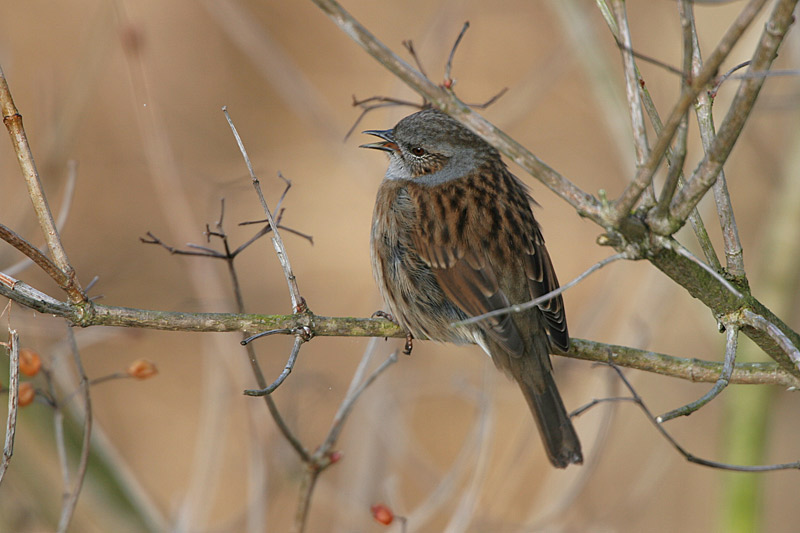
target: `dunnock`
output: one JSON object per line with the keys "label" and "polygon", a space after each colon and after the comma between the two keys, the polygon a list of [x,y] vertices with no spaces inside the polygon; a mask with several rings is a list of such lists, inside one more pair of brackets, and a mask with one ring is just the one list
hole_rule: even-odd
{"label": "dunnock", "polygon": [[553,379],[549,354],[552,346],[567,351],[569,340],[562,298],[558,296],[526,312],[503,315],[468,326],[452,327],[452,323],[512,304],[525,303],[558,287],[558,282],[540,230],[531,209],[531,199],[524,184],[508,171],[497,150],[447,115],[435,109],[426,109],[402,119],[392,130],[365,131],[383,140],[362,146],[382,150],[389,154],[389,166],[377,196],[372,226],[371,245],[373,272],[393,319],[413,335],[442,342],[477,343],[490,355],[495,365],[518,383],[538,425],[550,462],[559,469],[582,461],[581,446]]}

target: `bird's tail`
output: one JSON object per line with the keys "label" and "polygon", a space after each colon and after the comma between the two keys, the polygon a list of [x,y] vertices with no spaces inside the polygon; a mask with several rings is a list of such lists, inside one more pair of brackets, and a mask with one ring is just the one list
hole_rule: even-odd
{"label": "bird's tail", "polygon": [[[565,468],[570,464],[581,464],[583,460],[580,442],[560,396],[550,368],[546,368],[537,376],[529,371],[514,375],[532,412],[550,461],[555,467]],[[534,377],[540,378],[534,381]]]}

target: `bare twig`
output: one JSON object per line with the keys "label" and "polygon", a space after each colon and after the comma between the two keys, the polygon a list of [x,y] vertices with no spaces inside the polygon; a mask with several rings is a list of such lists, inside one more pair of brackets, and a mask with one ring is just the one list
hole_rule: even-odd
{"label": "bare twig", "polygon": [[765,472],[779,470],[796,469],[800,469],[800,461],[791,463],[786,463],[766,465],[759,465],[747,466],[730,464],[707,460],[696,456],[690,453],[683,448],[657,420],[652,414],[642,399],[618,367],[612,364],[608,365],[615,371],[630,393],[633,400],[639,407],[648,419],[667,441],[689,462],[718,469],[725,470],[745,472]]}
{"label": "bare twig", "polygon": [[738,339],[739,327],[735,324],[726,324],[726,349],[722,372],[712,388],[707,393],[697,400],[681,407],[670,411],[656,418],[657,422],[662,423],[671,420],[680,416],[688,416],[707,404],[722,392],[723,389],[729,384],[735,363],[735,358],[738,345]]}
{"label": "bare twig", "polygon": [[[720,224],[722,228],[724,252],[726,259],[726,268],[729,274],[737,278],[744,278],[745,274],[743,259],[743,252],[731,203],[727,188],[724,170],[720,170],[719,176],[714,184],[713,189]],[[696,108],[696,115],[702,143],[704,151],[708,152],[714,140],[716,132],[712,112],[713,95],[722,81],[711,91],[699,93]],[[693,75],[700,71],[702,67],[702,60],[691,3],[686,2],[682,17],[690,27],[693,41],[692,66]],[[751,62],[747,61],[730,70],[723,78],[727,78],[736,70]]]}
{"label": "bare twig", "polygon": [[64,499],[58,526],[59,533],[66,533],[73,516],[82,487],[88,465],[89,452],[91,448],[91,435],[93,419],[90,393],[89,388],[89,381],[83,367],[73,330],[67,326],[67,334],[71,347],[74,362],[79,378],[79,385],[83,399],[83,437],[80,456],[73,486],[68,489]]}
{"label": "bare twig", "polygon": [[389,366],[397,361],[397,352],[395,351],[374,370],[370,375],[362,379],[374,351],[375,344],[373,341],[367,349],[354,375],[347,393],[335,415],[332,425],[325,440],[315,452],[306,464],[306,468],[300,488],[298,506],[295,513],[295,518],[292,531],[296,533],[302,533],[305,529],[313,491],[320,473],[338,460],[338,456],[333,452],[333,448],[343,428],[344,423],[359,397]]}
{"label": "bare twig", "polygon": [[[578,359],[603,363],[610,361],[619,366],[655,373],[669,377],[683,379],[693,382],[715,383],[723,371],[723,364],[695,358],[682,358],[629,347],[608,344],[577,338],[573,338],[568,352],[561,355]],[[733,384],[769,384],[778,385],[791,389],[800,389],[800,379],[790,373],[775,363],[748,363],[735,363],[729,382]]]}
{"label": "bare twig", "polygon": [[[706,229],[699,212],[695,208],[689,216],[689,221],[708,262],[716,270],[721,272],[721,267]],[[640,83],[639,87],[645,109],[657,136],[663,131],[663,124],[647,87],[644,83]],[[597,0],[598,5],[616,41],[620,42],[619,30],[610,9],[606,4],[605,0]],[[676,155],[667,149],[667,156],[673,169],[670,174],[675,171],[681,171],[673,179],[677,179],[676,186],[682,183],[682,164],[678,165],[674,163]],[[668,204],[659,208],[648,213],[648,219],[666,217]],[[691,77],[685,74],[692,72],[684,67],[685,73],[677,71],[681,76],[682,90],[686,89],[685,85]],[[669,176],[664,191],[670,191],[668,199],[671,200],[675,190],[670,190],[672,186]],[[678,135],[681,135],[681,131],[686,121],[685,115],[678,127]],[[689,46],[686,42],[687,27],[684,27],[684,49]],[[636,57],[641,57],[632,49],[630,52]],[[678,143],[678,151],[682,144],[679,138]],[[637,76],[642,79],[637,66]],[[667,199],[662,191],[665,204]],[[704,95],[705,91],[701,91],[698,95]]]}
{"label": "bare twig", "polygon": [[19,393],[19,337],[17,331],[13,329],[9,331],[10,336],[8,348],[9,358],[9,367],[8,410],[4,444],[2,458],[0,462],[0,483],[1,485],[13,454],[18,409]]}
{"label": "bare twig", "polygon": [[[633,54],[631,53],[632,45],[625,4],[622,0],[612,0],[612,6],[617,24],[621,46],[622,57],[629,117],[631,121],[636,165],[637,170],[646,163],[649,151],[640,91],[640,78],[635,63]],[[645,203],[653,203],[652,187],[648,187],[645,191]]]}
{"label": "bare twig", "polygon": [[297,333],[294,344],[287,362],[283,370],[277,379],[273,383],[266,387],[259,389],[249,389],[244,391],[244,394],[248,396],[263,396],[271,394],[275,390],[282,384],[291,372],[294,367],[300,348],[304,341],[304,336]]}
{"label": "bare twig", "polygon": [[0,223],[0,238],[13,246],[25,255],[54,280],[60,288],[68,291],[70,286],[71,280],[57,265],[33,245],[9,228]]}
{"label": "bare twig", "polygon": [[86,298],[76,278],[74,269],[69,261],[60,239],[60,235],[48,204],[22,122],[22,117],[19,113],[12,98],[9,87],[1,66],[0,67],[0,109],[2,110],[3,120],[9,132],[21,171],[28,187],[28,192],[49,249],[55,263],[66,276],[69,281],[65,289],[72,302],[84,302]]}
{"label": "bare twig", "polygon": [[701,267],[714,277],[721,284],[737,298],[742,300],[743,296],[742,293],[737,289],[717,271],[712,268],[708,265],[697,258],[687,249],[674,240],[669,240],[670,244],[673,250],[682,256],[685,257]]}
{"label": "bare twig", "polygon": [[452,326],[456,327],[473,324],[492,317],[512,313],[522,312],[542,304],[557,296],[575,285],[596,271],[610,263],[622,259],[631,259],[632,255],[628,252],[622,252],[606,258],[596,263],[574,279],[558,288],[528,302],[513,305],[505,308],[492,311],[453,323]]}
{"label": "bare twig", "polygon": [[[455,82],[451,76],[452,63],[457,49],[465,33],[469,27],[469,22],[466,20],[451,50],[446,65],[445,70],[444,87],[451,90]],[[421,73],[427,77],[424,72]]]}
{"label": "bare twig", "polygon": [[[710,55],[703,68],[682,93],[666,121],[663,130],[658,136],[645,163],[637,172],[633,180],[614,204],[608,217],[612,223],[619,223],[623,217],[627,217],[642,193],[651,184],[652,179],[678,128],[682,119],[700,91],[704,90],[709,82],[715,75],[720,65],[766,2],[766,0],[751,0],[728,29],[718,45]],[[687,217],[691,210],[686,210]]]}
{"label": "bare twig", "polygon": [[247,166],[250,176],[270,225],[273,229],[272,238],[273,245],[285,275],[289,290],[293,312],[300,313],[306,310],[305,302],[301,295],[284,246],[271,212],[267,204],[260,186],[260,181],[256,176],[251,162],[245,148],[242,140],[238,133],[228,112],[226,107],[222,107],[223,111]]}
{"label": "bare twig", "polygon": [[[309,327],[313,336],[376,337],[406,338],[406,332],[389,320],[346,317],[331,317],[311,314],[295,315],[266,315],[223,313],[190,313],[144,310],[94,304],[90,315],[77,314],[75,309],[36,290],[23,282],[13,280],[13,288],[0,282],[0,294],[41,312],[63,317],[85,326],[94,325],[132,327],[174,331],[216,332],[281,330],[288,334],[304,326]],[[719,376],[720,368],[698,360],[674,358],[659,354],[573,338],[570,351],[564,355],[592,361],[605,360],[605,353],[611,349],[616,355],[615,364],[684,379],[712,382]],[[789,386],[800,386],[796,378],[776,364],[758,366],[736,367],[731,383],[778,384]],[[655,364],[652,357],[662,358]]]}
{"label": "bare twig", "polygon": [[[67,178],[65,188],[59,209],[56,221],[56,227],[59,232],[63,230],[70,213],[77,179],[77,161],[71,159],[67,164]],[[15,264],[5,269],[5,273],[14,276],[26,268],[34,261],[30,258],[26,258]],[[84,291],[88,293],[89,289],[88,286]]]}
{"label": "bare twig", "polygon": [[[687,182],[677,193],[671,204],[671,213],[673,218],[678,221],[684,220],[716,180],[744,126],[752,110],[765,78],[761,77],[754,77],[743,80],[725,118],[705,156]],[[752,72],[763,72],[769,70],[772,63],[793,19],[793,12],[798,0],[779,0],[766,24],[748,70]],[[701,71],[706,72],[710,63],[710,57]]]}

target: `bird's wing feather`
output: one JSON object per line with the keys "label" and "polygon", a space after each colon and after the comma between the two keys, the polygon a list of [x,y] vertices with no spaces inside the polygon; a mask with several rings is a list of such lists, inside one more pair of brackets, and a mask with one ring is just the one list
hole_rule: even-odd
{"label": "bird's wing feather", "polygon": [[[466,230],[458,232],[457,222],[440,219],[437,225],[419,224],[412,236],[414,246],[421,259],[430,267],[445,294],[468,316],[476,316],[514,304],[524,303],[558,288],[558,281],[538,225],[529,210],[527,216],[515,221],[519,226],[518,231],[508,235],[493,235],[488,214],[479,212],[468,218]],[[479,325],[486,334],[512,356],[521,356],[525,350],[524,341],[510,314],[483,320]],[[509,265],[519,265],[520,275],[528,278],[527,288],[511,280],[504,284],[498,282],[499,276],[488,249],[498,239],[516,242],[511,252],[517,255],[517,260],[509,260]],[[563,303],[560,295],[539,306],[552,344],[565,351],[569,342]],[[418,213],[423,218],[441,217],[441,213],[435,213],[435,202],[422,200],[423,189],[417,189]],[[519,194],[527,198],[525,187],[509,174],[514,184],[519,184]],[[470,239],[457,238],[459,234],[471,235]],[[512,231],[504,223],[500,231]],[[446,237],[442,235],[441,228],[447,228]],[[472,202],[473,208],[481,204]]]}

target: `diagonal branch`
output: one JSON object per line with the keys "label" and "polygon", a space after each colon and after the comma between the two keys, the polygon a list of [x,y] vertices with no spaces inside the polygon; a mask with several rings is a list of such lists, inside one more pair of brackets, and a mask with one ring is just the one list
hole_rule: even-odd
{"label": "diagonal branch", "polygon": [[[682,119],[701,91],[707,88],[708,83],[713,79],[722,63],[755,17],[767,0],[751,0],[732,24],[709,57],[703,68],[682,93],[664,124],[664,128],[654,144],[647,160],[637,172],[633,180],[614,204],[608,216],[610,222],[617,224],[628,215],[643,192],[651,183],[654,175],[676,132]],[[681,220],[685,220],[689,210]]]}
{"label": "diagonal branch", "polygon": [[74,269],[70,263],[64,250],[56,224],[46,199],[33,156],[22,122],[22,118],[15,105],[3,71],[0,66],[0,109],[2,113],[4,122],[10,134],[19,165],[28,187],[28,192],[50,252],[59,268],[68,278],[67,292],[72,302],[81,302],[87,300],[76,278]]}
{"label": "diagonal branch", "polygon": [[[756,99],[765,80],[766,76],[753,76],[743,80],[711,146],[693,174],[676,195],[671,204],[672,217],[678,221],[683,221],[715,182],[742,130],[754,106]],[[762,73],[768,71],[776,56],[777,51],[793,21],[793,12],[798,0],[779,0],[765,27],[747,73]],[[708,61],[702,70],[705,71],[709,65]]]}
{"label": "diagonal branch", "polygon": [[582,215],[600,223],[600,205],[597,199],[583,191],[566,178],[547,165],[523,146],[473,111],[456,97],[453,92],[435,84],[403,60],[377,39],[334,0],[311,0],[329,16],[333,22],[358,44],[396,76],[434,105],[458,120],[472,131],[486,140],[569,203]]}

